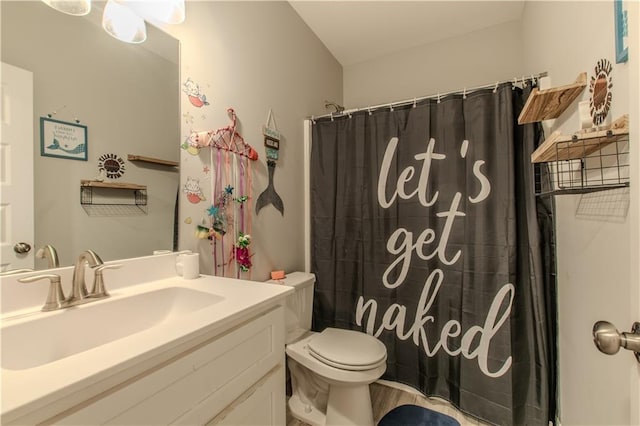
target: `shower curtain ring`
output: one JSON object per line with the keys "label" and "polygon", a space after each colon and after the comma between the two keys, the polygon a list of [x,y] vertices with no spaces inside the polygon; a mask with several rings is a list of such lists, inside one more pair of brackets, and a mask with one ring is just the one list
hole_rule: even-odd
{"label": "shower curtain ring", "polygon": [[466,93],[466,86],[463,90],[463,99],[466,99],[467,98]]}
{"label": "shower curtain ring", "polygon": [[493,93],[496,93],[498,88],[499,82],[497,81],[493,90]]}
{"label": "shower curtain ring", "polygon": [[440,93],[438,93],[437,96],[437,103],[440,104],[441,102]]}

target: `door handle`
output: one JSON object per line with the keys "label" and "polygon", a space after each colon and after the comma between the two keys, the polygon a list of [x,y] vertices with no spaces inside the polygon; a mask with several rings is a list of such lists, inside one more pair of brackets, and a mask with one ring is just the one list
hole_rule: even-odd
{"label": "door handle", "polygon": [[621,347],[633,351],[637,360],[640,364],[640,322],[634,323],[630,332],[619,332],[614,325],[606,321],[597,321],[593,327],[593,336],[596,347],[602,352],[609,355],[613,355],[617,353]]}
{"label": "door handle", "polygon": [[23,254],[27,253],[31,250],[31,246],[27,243],[23,242],[19,242],[15,244],[13,248],[15,253],[19,254]]}

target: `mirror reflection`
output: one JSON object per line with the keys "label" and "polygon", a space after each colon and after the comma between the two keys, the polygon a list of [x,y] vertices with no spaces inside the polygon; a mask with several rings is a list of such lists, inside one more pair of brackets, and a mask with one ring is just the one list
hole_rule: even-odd
{"label": "mirror reflection", "polygon": [[[179,87],[179,42],[147,23],[147,40],[141,44],[127,44],[117,40],[102,30],[101,19],[104,3],[94,3],[90,15],[80,17],[63,14],[38,1],[1,1],[1,61],[33,73],[33,159],[22,164],[11,158],[12,167],[24,167],[25,173],[33,167],[34,226],[35,234],[30,257],[47,244],[55,247],[62,266],[72,265],[79,253],[87,249],[95,250],[104,261],[152,254],[153,250],[174,249],[177,241],[176,224],[179,177],[178,169],[180,136]],[[55,134],[51,124],[59,121],[74,133],[85,128],[86,138],[86,159],[72,152],[78,145],[64,144],[63,133]],[[47,258],[34,258],[34,269],[48,268]],[[131,156],[156,159],[160,162],[130,161]],[[44,116],[47,128],[41,133],[41,120]]]}

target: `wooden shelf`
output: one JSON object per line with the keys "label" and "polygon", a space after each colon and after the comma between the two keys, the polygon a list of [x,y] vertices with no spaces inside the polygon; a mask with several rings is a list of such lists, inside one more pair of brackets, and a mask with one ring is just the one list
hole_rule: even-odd
{"label": "wooden shelf", "polygon": [[146,190],[148,186],[143,185],[121,182],[102,181],[88,180],[81,180],[81,187],[104,188],[122,189],[139,190]]}
{"label": "wooden shelf", "polygon": [[531,158],[531,163],[537,163],[577,159],[581,159],[599,150],[603,147],[612,143],[616,142],[623,137],[627,137],[629,133],[628,116],[625,114],[612,123],[608,129],[597,131],[580,131],[571,136],[562,136],[560,131],[553,132],[549,138],[532,153]]}
{"label": "wooden shelf", "polygon": [[581,72],[573,84],[550,89],[540,90],[534,88],[528,98],[522,110],[518,119],[518,124],[523,124],[536,122],[544,120],[556,118],[561,115],[586,87],[587,81],[586,72]]}
{"label": "wooden shelf", "polygon": [[130,161],[135,161],[148,163],[168,166],[173,167],[179,167],[179,162],[167,160],[159,159],[156,158],[137,155],[132,154],[128,154],[127,159]]}

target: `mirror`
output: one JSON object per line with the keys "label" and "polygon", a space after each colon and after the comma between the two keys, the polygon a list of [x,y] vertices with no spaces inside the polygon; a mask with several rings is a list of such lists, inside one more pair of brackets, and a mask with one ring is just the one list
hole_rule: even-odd
{"label": "mirror", "polygon": [[[179,41],[147,23],[148,39],[142,44],[125,44],[108,35],[100,26],[104,3],[94,2],[91,13],[83,17],[65,15],[38,1],[1,1],[1,50],[2,62],[33,72],[34,180],[34,252],[48,243],[56,248],[61,266],[72,265],[83,250],[92,249],[105,261],[153,254],[153,250],[174,249],[177,241],[176,226],[179,173],[180,118]],[[86,159],[46,155],[53,147],[47,135],[41,142],[41,119],[49,114],[51,119],[86,127]],[[92,180],[102,177],[106,183],[128,183],[145,187],[147,192],[93,187],[89,204],[81,204],[81,180]],[[172,162],[176,166],[140,161],[128,161],[129,154]],[[35,269],[48,268],[46,260],[35,258]],[[113,172],[115,164],[119,164],[118,174]]]}

